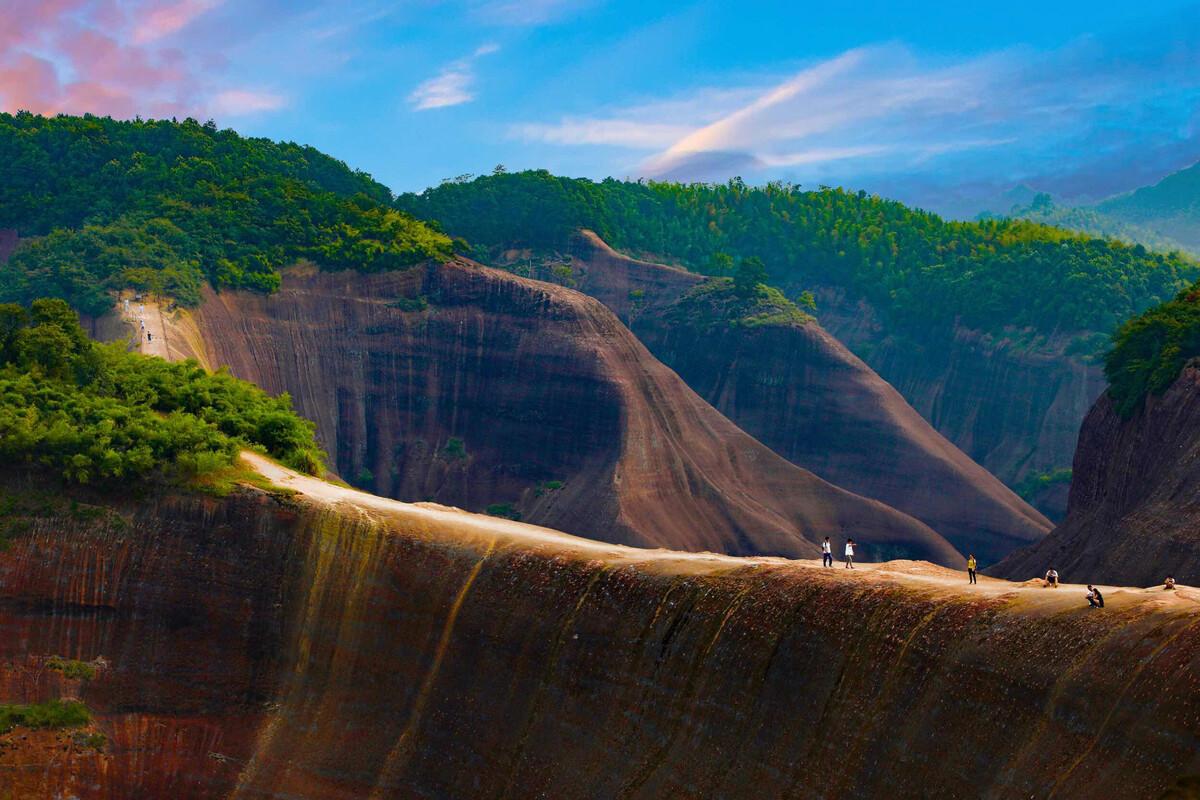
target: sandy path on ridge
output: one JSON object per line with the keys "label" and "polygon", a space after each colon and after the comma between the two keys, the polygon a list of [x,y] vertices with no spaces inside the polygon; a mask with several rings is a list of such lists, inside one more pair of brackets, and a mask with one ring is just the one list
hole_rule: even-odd
{"label": "sandy path on ridge", "polygon": [[[657,549],[645,549],[594,541],[538,526],[473,513],[432,503],[403,503],[300,474],[259,455],[244,451],[242,459],[275,484],[330,506],[350,506],[371,517],[405,523],[420,530],[440,529],[468,539],[483,541],[502,540],[516,546],[547,547],[564,555],[687,574],[717,574],[746,568],[799,569],[823,571],[835,579],[902,584],[939,593],[1011,599],[1029,613],[1044,614],[1087,608],[1085,584],[1063,584],[1057,589],[1044,588],[1040,580],[1014,582],[980,575],[978,585],[968,585],[966,574],[926,562],[896,561],[875,564],[861,563],[852,571],[838,563],[832,568],[821,567],[819,559],[793,560],[777,557],[738,557],[706,552],[696,553]],[[1159,606],[1200,610],[1200,590],[1182,586],[1170,593],[1159,587],[1141,588],[1100,585],[1109,609],[1149,602]]]}

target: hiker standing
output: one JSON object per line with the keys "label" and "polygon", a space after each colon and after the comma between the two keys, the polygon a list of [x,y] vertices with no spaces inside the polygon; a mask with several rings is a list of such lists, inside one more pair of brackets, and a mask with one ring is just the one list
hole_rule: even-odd
{"label": "hiker standing", "polygon": [[967,561],[967,569],[969,577],[969,584],[977,584],[976,568],[977,564],[976,560],[973,554],[970,554]]}
{"label": "hiker standing", "polygon": [[832,567],[833,561],[830,537],[826,537],[821,545],[822,549],[822,557],[823,567]]}
{"label": "hiker standing", "polygon": [[853,561],[855,544],[853,539],[848,539],[844,549],[845,561],[845,568],[855,569]]}

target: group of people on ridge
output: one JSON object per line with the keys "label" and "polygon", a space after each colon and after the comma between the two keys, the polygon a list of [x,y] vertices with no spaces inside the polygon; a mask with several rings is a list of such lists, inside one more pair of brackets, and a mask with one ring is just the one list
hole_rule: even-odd
{"label": "group of people on ridge", "polygon": [[[1090,608],[1104,608],[1104,599],[1103,595],[1098,587],[1088,584],[1086,597]],[[830,537],[826,536],[821,544],[822,558],[822,567],[833,567],[833,548]],[[856,544],[853,539],[848,539],[845,545],[844,554],[844,567],[850,569],[854,569],[854,555]],[[966,561],[969,584],[977,584],[977,561],[973,553],[969,555]],[[1051,588],[1059,588],[1059,573],[1052,567],[1045,574],[1044,586]],[[1176,583],[1173,576],[1167,576],[1164,585],[1164,590],[1174,590]]]}
{"label": "group of people on ridge", "polygon": [[[822,551],[822,562],[824,567],[832,567],[833,563],[832,546],[830,538],[826,536],[821,545]],[[844,564],[845,568],[854,569],[854,553],[856,544],[853,539],[848,539],[844,549]]]}

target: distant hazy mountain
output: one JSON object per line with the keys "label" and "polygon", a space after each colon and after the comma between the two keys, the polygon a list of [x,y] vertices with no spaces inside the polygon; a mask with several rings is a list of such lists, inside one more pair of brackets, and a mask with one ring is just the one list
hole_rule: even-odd
{"label": "distant hazy mountain", "polygon": [[[1161,228],[1148,222],[1143,224],[1135,221],[1125,215],[1101,210],[1110,200],[1098,207],[1058,205],[1049,194],[1039,193],[1026,205],[1013,205],[1004,216],[1025,219],[1079,231],[1090,235],[1110,238],[1141,245],[1156,251],[1187,251],[1200,256],[1200,241],[1194,241],[1190,244],[1165,233]],[[984,220],[992,216],[986,212],[979,217]]]}
{"label": "distant hazy mountain", "polygon": [[1161,235],[1177,241],[1193,252],[1200,253],[1200,162],[1168,176],[1156,184],[1104,201],[1097,206],[1097,210],[1107,216],[1152,230]]}

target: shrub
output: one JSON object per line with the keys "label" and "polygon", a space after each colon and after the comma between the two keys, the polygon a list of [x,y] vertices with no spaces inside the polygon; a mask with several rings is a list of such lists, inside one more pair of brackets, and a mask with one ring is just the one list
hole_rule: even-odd
{"label": "shrub", "polygon": [[24,705],[0,705],[0,733],[6,733],[17,727],[36,729],[57,729],[86,725],[90,720],[90,715],[85,705],[79,701],[51,700],[43,703]]}
{"label": "shrub", "polygon": [[495,503],[487,506],[484,512],[489,515],[514,520],[520,520],[521,516],[520,512],[516,510],[511,503]]}
{"label": "shrub", "polygon": [[444,457],[448,460],[465,460],[467,457],[467,453],[463,439],[456,437],[450,437],[442,450]]}
{"label": "shrub", "polygon": [[325,456],[314,440],[314,424],[295,415],[287,394],[273,397],[225,372],[209,373],[193,361],[173,363],[125,351],[121,345],[98,345],[87,338],[69,307],[61,300],[38,300],[27,313],[18,306],[0,306],[0,459],[11,464],[25,463],[48,469],[75,483],[109,483],[141,479],[152,475],[189,479],[231,466],[240,448],[257,449],[298,470],[319,474]]}

